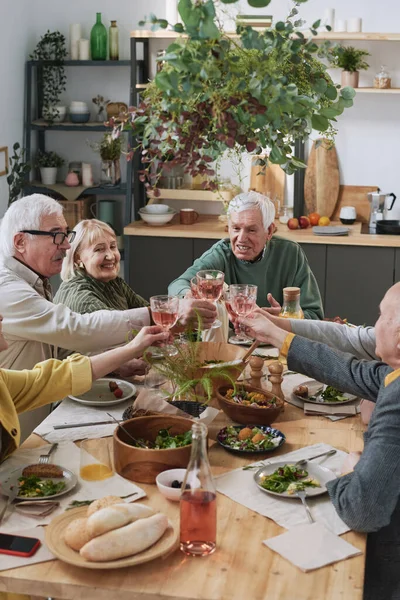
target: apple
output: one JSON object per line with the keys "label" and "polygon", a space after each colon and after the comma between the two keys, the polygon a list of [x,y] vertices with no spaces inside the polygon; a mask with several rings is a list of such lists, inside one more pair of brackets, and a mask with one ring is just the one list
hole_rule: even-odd
{"label": "apple", "polygon": [[287,223],[288,228],[292,230],[298,229],[299,225],[299,220],[296,218],[290,218]]}
{"label": "apple", "polygon": [[310,225],[310,219],[306,216],[302,216],[299,218],[299,222],[300,228],[305,229],[309,227]]}

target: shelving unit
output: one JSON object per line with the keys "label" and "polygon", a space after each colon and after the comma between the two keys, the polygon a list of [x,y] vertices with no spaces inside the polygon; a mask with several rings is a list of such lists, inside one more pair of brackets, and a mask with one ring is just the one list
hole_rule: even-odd
{"label": "shelving unit", "polygon": [[[32,135],[37,135],[37,148],[45,152],[46,133],[55,131],[62,132],[104,132],[108,130],[103,123],[95,121],[79,124],[67,121],[51,123],[39,117],[43,111],[40,100],[41,96],[39,86],[41,82],[37,72],[45,66],[55,65],[54,61],[31,61],[26,62],[26,75],[25,132],[24,131],[26,154],[26,160],[30,161],[32,157]],[[78,198],[84,195],[103,196],[125,195],[125,205],[124,226],[131,217],[129,208],[132,200],[132,164],[127,162],[127,182],[117,186],[95,185],[88,188],[80,186],[81,190]],[[64,60],[64,67],[131,67],[131,60],[105,61],[96,61]],[[27,181],[24,187],[26,193],[55,193],[63,197],[63,190],[72,189],[59,182],[53,186],[47,186],[38,181]],[[128,145],[132,144],[132,136],[128,133]],[[36,69],[36,80],[34,84],[34,73]]]}
{"label": "shelving unit", "polygon": [[156,197],[153,192],[146,192],[149,199],[149,203],[157,202],[162,199],[171,200],[193,201],[218,202],[228,202],[233,198],[234,192],[227,190],[223,190],[216,192],[206,190],[187,188],[180,188],[176,189],[159,189],[160,194]]}

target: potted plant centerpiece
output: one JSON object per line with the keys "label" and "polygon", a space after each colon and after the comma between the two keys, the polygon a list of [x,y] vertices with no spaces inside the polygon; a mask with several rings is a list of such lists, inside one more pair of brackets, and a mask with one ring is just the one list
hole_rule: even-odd
{"label": "potted plant centerpiece", "polygon": [[[240,155],[244,152],[261,155],[265,148],[269,150],[268,159],[260,158],[259,164],[265,166],[268,161],[280,165],[289,174],[306,165],[294,155],[293,145],[296,140],[306,141],[313,129],[332,139],[335,132],[333,125],[345,108],[352,106],[355,93],[351,88],[340,89],[332,82],[325,65],[316,57],[320,50],[311,36],[316,36],[320,21],[313,23],[310,36],[300,31],[301,21],[298,16],[298,1],[285,21],[278,21],[273,28],[261,30],[238,24],[235,37],[226,33],[219,27],[214,0],[179,0],[178,7],[182,23],[172,24],[172,28],[180,35],[168,48],[163,58],[163,66],[143,94],[141,104],[131,107],[125,114],[110,120],[116,136],[123,130],[132,130],[136,144],[129,154],[140,152],[143,165],[141,179],[147,187],[156,187],[163,165],[163,156],[171,157],[168,167],[182,166],[193,177],[205,175],[204,189],[218,190],[218,163],[226,153]],[[150,19],[153,29],[169,27],[168,22],[151,14]],[[260,7],[267,6],[270,0],[251,0],[250,5]],[[220,0],[226,4],[233,4],[238,0]]]}
{"label": "potted plant centerpiece", "polygon": [[41,179],[42,183],[46,185],[55,185],[57,177],[57,172],[58,168],[64,164],[64,160],[55,152],[52,151],[48,152],[43,152],[39,150],[36,156],[35,166],[40,169]]}
{"label": "potted plant centerpiece", "polygon": [[102,140],[98,146],[101,159],[101,182],[110,185],[120,185],[121,180],[120,158],[122,150],[122,139],[113,137],[111,133],[105,133]]}
{"label": "potted plant centerpiece", "polygon": [[342,69],[341,78],[341,87],[350,86],[357,89],[359,80],[359,71],[368,69],[369,65],[365,62],[364,58],[371,55],[368,51],[357,49],[351,46],[344,47],[340,45],[335,47],[331,51],[331,59],[332,66],[337,67]]}

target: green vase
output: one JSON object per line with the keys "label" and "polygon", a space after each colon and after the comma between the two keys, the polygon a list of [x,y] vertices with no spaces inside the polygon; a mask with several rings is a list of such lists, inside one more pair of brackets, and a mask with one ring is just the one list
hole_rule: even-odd
{"label": "green vase", "polygon": [[106,27],[102,24],[101,19],[101,13],[96,13],[96,24],[92,27],[90,36],[91,56],[92,60],[107,60],[107,32]]}

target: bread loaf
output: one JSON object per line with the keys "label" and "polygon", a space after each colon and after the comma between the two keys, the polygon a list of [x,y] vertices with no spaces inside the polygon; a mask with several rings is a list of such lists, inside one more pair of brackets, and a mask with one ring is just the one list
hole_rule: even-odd
{"label": "bread loaf", "polygon": [[79,551],[91,538],[87,531],[87,518],[79,518],[70,522],[65,531],[64,538],[67,545],[74,550]]}
{"label": "bread loaf", "polygon": [[136,554],[150,547],[162,537],[168,526],[168,518],[164,515],[159,513],[147,518],[143,518],[124,526],[94,538],[88,542],[81,548],[80,553],[82,557],[89,561],[98,562],[110,561],[122,558]]}
{"label": "bread loaf", "polygon": [[121,498],[113,495],[109,495],[94,501],[88,506],[87,513],[88,518],[97,511],[103,508],[110,506],[114,504],[121,503]]}
{"label": "bread loaf", "polygon": [[98,510],[87,519],[87,530],[91,539],[92,538],[103,534],[107,532],[126,525],[131,522],[135,521],[139,519],[148,517],[154,514],[154,511],[150,508],[142,504],[135,504],[120,503]]}

